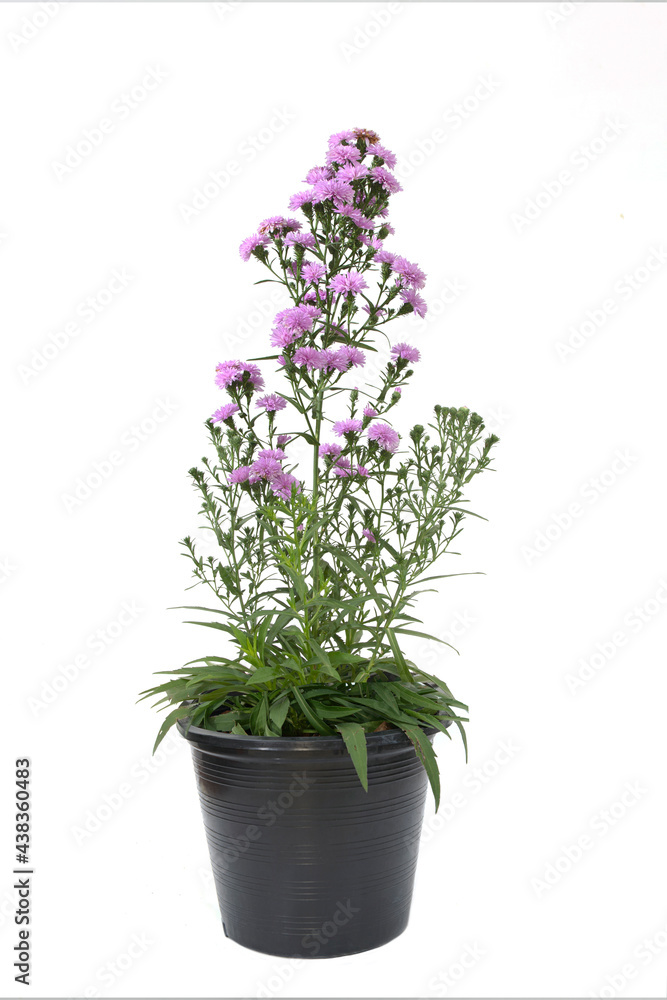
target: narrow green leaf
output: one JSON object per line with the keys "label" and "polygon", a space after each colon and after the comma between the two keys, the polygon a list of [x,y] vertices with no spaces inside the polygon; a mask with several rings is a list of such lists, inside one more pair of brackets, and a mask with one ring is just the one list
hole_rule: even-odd
{"label": "narrow green leaf", "polygon": [[336,728],[340,733],[351,757],[364,790],[368,792],[367,763],[367,748],[365,731],[359,723],[337,723]]}
{"label": "narrow green leaf", "polygon": [[400,725],[403,730],[412,742],[418,757],[425,769],[433,792],[437,813],[440,797],[440,788],[439,771],[435,753],[429,739],[419,727]]}

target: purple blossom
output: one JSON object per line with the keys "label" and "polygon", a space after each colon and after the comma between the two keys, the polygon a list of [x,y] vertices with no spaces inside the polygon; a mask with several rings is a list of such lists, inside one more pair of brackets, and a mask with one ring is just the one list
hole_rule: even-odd
{"label": "purple blossom", "polygon": [[362,212],[359,209],[349,205],[343,205],[336,209],[342,215],[347,217],[359,228],[369,230],[373,230],[374,224],[371,220],[364,216]]}
{"label": "purple blossom", "polygon": [[277,324],[295,332],[303,332],[310,331],[313,325],[313,321],[321,315],[321,309],[308,305],[303,304],[283,310],[277,314],[275,320]]}
{"label": "purple blossom", "polygon": [[284,434],[280,434],[277,438],[278,449],[283,449],[292,439],[291,435]]}
{"label": "purple blossom", "polygon": [[393,169],[396,165],[397,159],[394,153],[390,151],[380,144],[378,143],[372,143],[367,148],[367,152],[382,159],[388,168]]}
{"label": "purple blossom", "polygon": [[336,146],[345,141],[350,142],[354,142],[356,138],[356,134],[354,130],[345,130],[332,134],[329,138],[328,143],[329,147]]}
{"label": "purple blossom", "polygon": [[342,446],[337,443],[326,443],[319,446],[319,457],[328,457],[335,458],[341,454]]}
{"label": "purple blossom", "polygon": [[374,535],[370,529],[362,529],[362,535],[370,542],[376,545],[376,539]]}
{"label": "purple blossom", "polygon": [[258,234],[278,235],[279,236],[290,230],[300,230],[302,226],[301,222],[295,219],[290,219],[280,216],[273,216],[263,221],[258,228]]}
{"label": "purple blossom", "polygon": [[370,236],[365,233],[358,236],[360,241],[370,248],[376,251],[380,251],[383,246],[383,242],[378,237]]}
{"label": "purple blossom", "polygon": [[285,452],[280,448],[275,449],[266,449],[259,451],[258,458],[264,458],[273,459],[279,462],[283,461],[287,457]]}
{"label": "purple blossom", "polygon": [[305,178],[306,183],[313,185],[319,180],[326,179],[331,176],[326,167],[318,166],[309,170]]}
{"label": "purple blossom", "polygon": [[381,184],[389,193],[396,193],[402,191],[402,186],[392,174],[382,166],[371,167],[370,173],[371,177],[377,182]]}
{"label": "purple blossom", "polygon": [[403,359],[402,360],[413,363],[419,362],[420,358],[420,353],[418,349],[406,343],[401,342],[393,346],[390,353],[395,360]]}
{"label": "purple blossom", "polygon": [[294,475],[281,471],[272,478],[270,482],[270,487],[273,493],[288,502],[292,496],[292,487],[297,486],[297,493],[301,492],[301,487],[299,481]]}
{"label": "purple blossom", "polygon": [[399,293],[400,297],[404,303],[410,304],[416,314],[422,318],[425,317],[427,310],[427,305],[424,299],[412,288],[402,288]]}
{"label": "purple blossom", "polygon": [[369,418],[373,418],[378,415],[376,409],[372,405],[368,404],[364,407],[363,412],[364,416]]}
{"label": "purple blossom", "polygon": [[374,258],[373,258],[375,262],[386,263],[392,266],[397,256],[390,252],[385,250],[381,250],[375,254]]}
{"label": "purple blossom", "polygon": [[303,205],[311,203],[315,200],[316,194],[314,189],[312,188],[294,194],[289,198],[288,206],[290,210],[295,211],[303,207]]}
{"label": "purple blossom", "polygon": [[354,181],[359,180],[367,176],[369,172],[369,168],[364,163],[352,163],[341,168],[336,175],[337,179],[350,183]]}
{"label": "purple blossom", "polygon": [[233,382],[242,381],[247,373],[248,380],[254,389],[261,390],[264,386],[264,380],[257,365],[250,362],[243,362],[236,360],[220,363],[216,368],[216,382],[219,387],[224,388],[229,388]]}
{"label": "purple blossom", "polygon": [[327,165],[353,163],[360,160],[361,154],[356,145],[342,144],[330,146],[326,158]]}
{"label": "purple blossom", "polygon": [[229,420],[232,416],[240,410],[239,406],[235,403],[228,403],[217,409],[210,419],[212,423],[220,423]]}
{"label": "purple blossom", "polygon": [[348,418],[335,422],[332,429],[334,433],[340,436],[351,433],[359,433],[362,428],[362,421],[354,418]]}
{"label": "purple blossom", "polygon": [[364,366],[366,362],[366,354],[354,345],[343,345],[336,353],[341,362],[345,362],[345,367],[340,370],[344,371],[351,367],[357,367]]}
{"label": "purple blossom", "polygon": [[312,233],[307,233],[289,232],[285,238],[284,243],[286,247],[296,245],[301,246],[307,249],[314,249],[317,245],[315,237]]}
{"label": "purple blossom", "polygon": [[279,461],[273,458],[265,457],[259,457],[250,467],[248,479],[251,484],[257,483],[262,480],[272,480],[283,471]]}
{"label": "purple blossom", "polygon": [[272,346],[283,348],[290,345],[298,335],[294,332],[284,327],[278,327],[273,330],[270,338],[270,342]]}
{"label": "purple blossom", "polygon": [[417,265],[408,261],[403,257],[396,257],[392,265],[392,270],[396,273],[403,279],[403,283],[418,289],[424,288],[426,279],[426,275]]}
{"label": "purple blossom", "polygon": [[369,474],[368,470],[363,466],[359,465],[356,469],[357,475],[363,478],[367,478]]}
{"label": "purple blossom", "polygon": [[312,347],[301,347],[296,350],[292,359],[294,364],[301,367],[305,365],[309,371],[320,368],[321,362],[320,351]]}
{"label": "purple blossom", "polygon": [[354,193],[353,189],[349,183],[342,181],[337,178],[318,180],[315,185],[315,197],[314,201],[319,202],[332,199],[337,203],[348,203],[352,202]]}
{"label": "purple blossom", "polygon": [[250,470],[250,466],[241,466],[229,473],[228,482],[231,485],[239,484],[248,481]]}
{"label": "purple blossom", "polygon": [[270,240],[269,236],[256,233],[244,239],[240,245],[239,252],[243,260],[247,262],[255,249],[261,246],[265,246],[269,244]]}
{"label": "purple blossom", "polygon": [[256,401],[257,407],[263,407],[268,412],[275,412],[284,409],[287,404],[285,399],[277,394],[273,393],[271,394],[267,394]]}
{"label": "purple blossom", "polygon": [[326,273],[326,268],[321,262],[311,262],[303,265],[301,272],[301,276],[304,282],[308,284],[312,283],[316,284],[323,278]]}
{"label": "purple blossom", "polygon": [[397,450],[399,443],[399,436],[397,432],[387,424],[383,423],[374,423],[368,429],[368,437],[370,441],[376,441],[382,450],[392,453]]}
{"label": "purple blossom", "polygon": [[355,294],[368,287],[368,285],[362,273],[352,269],[351,271],[338,274],[334,276],[329,284],[329,288],[335,292],[343,294]]}

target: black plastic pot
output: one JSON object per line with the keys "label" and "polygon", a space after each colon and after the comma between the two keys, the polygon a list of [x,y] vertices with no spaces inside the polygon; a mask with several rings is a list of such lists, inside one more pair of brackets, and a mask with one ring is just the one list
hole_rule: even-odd
{"label": "black plastic pot", "polygon": [[239,944],[264,953],[286,957],[323,958],[347,955],[376,948],[402,934],[408,922],[427,785],[426,774],[403,731],[390,730],[367,735],[369,792],[365,793],[340,737],[269,738],[233,735],[187,726],[186,719],[178,724],[191,746],[212,865],[225,935]]}

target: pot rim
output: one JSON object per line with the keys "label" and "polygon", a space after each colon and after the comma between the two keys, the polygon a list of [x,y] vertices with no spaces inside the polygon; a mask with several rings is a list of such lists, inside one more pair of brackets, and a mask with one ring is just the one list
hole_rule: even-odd
{"label": "pot rim", "polygon": [[[182,736],[191,742],[210,740],[221,746],[244,748],[251,750],[298,750],[319,749],[324,750],[338,748],[343,740],[340,733],[329,736],[316,735],[300,736],[264,736],[237,734],[188,725],[190,716],[178,720],[176,725]],[[396,728],[366,733],[367,746],[376,747],[411,742],[403,730]],[[422,727],[428,737],[441,731],[435,727]],[[451,720],[444,720],[447,729],[451,724]]]}

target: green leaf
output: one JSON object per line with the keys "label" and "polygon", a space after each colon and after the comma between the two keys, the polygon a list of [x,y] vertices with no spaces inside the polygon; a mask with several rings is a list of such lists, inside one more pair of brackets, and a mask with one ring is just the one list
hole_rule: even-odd
{"label": "green leaf", "polygon": [[209,719],[209,723],[215,730],[223,732],[229,732],[233,730],[238,718],[238,712],[234,711],[230,711],[214,716]]}
{"label": "green leaf", "polygon": [[153,754],[166,735],[168,731],[179,719],[184,718],[192,714],[192,706],[183,706],[181,705],[166,716],[161,725],[153,748]]}
{"label": "green leaf", "polygon": [[322,719],[318,718],[314,711],[309,704],[299,689],[293,686],[291,689],[304,715],[316,731],[323,735],[332,735],[332,731]]}
{"label": "green leaf", "polygon": [[418,757],[425,769],[434,795],[437,813],[440,797],[440,789],[439,770],[435,753],[429,739],[419,727],[400,725],[403,730],[412,742]]}
{"label": "green leaf", "polygon": [[281,675],[281,671],[274,667],[262,666],[253,671],[247,679],[246,683],[254,685],[257,684],[263,684],[276,678]]}
{"label": "green leaf", "polygon": [[288,713],[290,705],[289,698],[283,694],[271,704],[269,715],[270,721],[279,733],[280,733]]}
{"label": "green leaf", "polygon": [[386,632],[388,640],[395,658],[397,667],[400,675],[404,680],[411,681],[411,675],[393,630],[387,626]]}
{"label": "green leaf", "polygon": [[236,723],[231,730],[231,734],[242,735],[248,735],[245,729],[238,723]]}
{"label": "green leaf", "polygon": [[337,723],[336,728],[340,733],[351,757],[364,790],[368,792],[367,763],[367,748],[365,731],[359,723],[347,722],[349,723]]}

